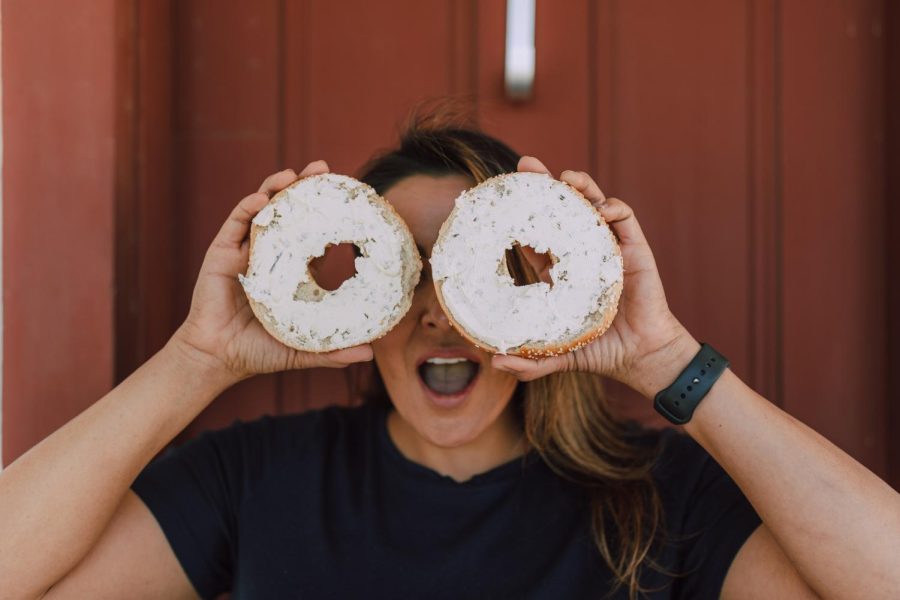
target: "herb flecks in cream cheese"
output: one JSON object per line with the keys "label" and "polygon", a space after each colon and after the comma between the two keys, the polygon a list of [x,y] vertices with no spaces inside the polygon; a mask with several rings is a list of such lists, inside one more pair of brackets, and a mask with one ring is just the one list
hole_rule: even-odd
{"label": "herb flecks in cream cheese", "polygon": [[[346,176],[327,174],[303,179],[261,210],[252,221],[258,227],[247,275],[239,277],[248,296],[265,307],[274,322],[280,337],[294,347],[321,349],[328,347],[347,347],[371,340],[396,319],[404,303],[402,249],[407,232],[387,219],[382,212],[385,208],[370,201],[376,194],[370,187]],[[359,247],[362,255],[355,259],[356,274],[334,291],[323,290],[314,280],[307,265],[311,259],[323,255],[328,244],[353,243]]]}
{"label": "herb flecks in cream cheese", "polygon": [[[488,180],[457,198],[451,222],[433,249],[430,261],[434,280],[440,283],[444,302],[453,318],[474,337],[502,353],[527,345],[546,345],[566,343],[578,338],[590,327],[591,317],[601,311],[610,300],[612,286],[623,279],[623,264],[613,234],[597,212],[573,188],[544,174],[518,173]],[[550,271],[553,287],[543,282],[517,288],[504,263],[504,252],[515,244],[530,246],[538,253],[549,252],[556,260]]]}

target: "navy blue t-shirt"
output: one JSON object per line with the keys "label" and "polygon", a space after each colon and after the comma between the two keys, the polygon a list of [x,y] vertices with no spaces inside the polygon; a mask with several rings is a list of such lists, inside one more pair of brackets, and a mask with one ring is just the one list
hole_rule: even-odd
{"label": "navy blue t-shirt", "polygon": [[[387,433],[385,408],[366,406],[355,408],[332,408],[300,415],[269,417],[204,434],[150,464],[132,486],[158,520],[174,552],[201,598],[213,598],[230,589],[233,598],[601,598],[610,591],[611,574],[593,543],[587,494],[582,488],[555,475],[536,454],[530,454],[459,483],[403,457]],[[646,434],[662,448],[654,471],[663,504],[669,541],[657,559],[668,575],[645,568],[644,585],[655,590],[649,598],[716,598],[735,553],[761,522],[738,488],[708,454],[688,437],[670,430]],[[624,588],[611,598],[628,598]]]}

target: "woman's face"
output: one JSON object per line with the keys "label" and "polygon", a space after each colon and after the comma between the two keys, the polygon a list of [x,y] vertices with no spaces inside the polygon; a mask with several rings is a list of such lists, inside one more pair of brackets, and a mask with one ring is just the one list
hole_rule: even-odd
{"label": "woman's face", "polygon": [[451,327],[437,299],[431,279],[428,258],[441,226],[453,208],[454,200],[461,192],[473,185],[472,179],[459,175],[437,177],[417,175],[402,180],[388,190],[385,196],[408,225],[423,256],[422,278],[415,292],[411,308],[398,325],[382,338],[373,343],[374,358],[395,408],[406,425],[418,435],[419,441],[443,448],[456,448],[475,441],[487,434],[491,436],[508,432],[513,421],[510,412],[505,412],[517,383],[515,378],[491,367],[490,354],[475,347]]}

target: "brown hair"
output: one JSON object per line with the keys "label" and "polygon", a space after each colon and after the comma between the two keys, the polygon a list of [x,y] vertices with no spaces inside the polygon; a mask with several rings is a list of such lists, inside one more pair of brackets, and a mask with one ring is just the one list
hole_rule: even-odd
{"label": "brown hair", "polygon": [[[554,472],[584,488],[590,496],[593,535],[597,548],[615,577],[610,594],[625,585],[633,599],[646,590],[641,583],[641,571],[644,566],[656,567],[651,555],[662,529],[662,514],[659,497],[650,473],[657,449],[630,441],[627,426],[616,420],[610,411],[600,378],[591,374],[570,372],[554,374],[529,382],[519,384],[513,397],[528,444]],[[382,195],[401,179],[418,174],[438,176],[456,174],[468,175],[478,183],[498,174],[516,171],[519,155],[502,142],[480,131],[466,114],[441,108],[413,115],[402,133],[399,146],[377,156],[362,169],[360,179],[373,186]],[[514,280],[530,283],[538,281],[537,275],[518,248],[507,250],[507,262]],[[365,400],[372,402],[390,402],[377,369]]]}

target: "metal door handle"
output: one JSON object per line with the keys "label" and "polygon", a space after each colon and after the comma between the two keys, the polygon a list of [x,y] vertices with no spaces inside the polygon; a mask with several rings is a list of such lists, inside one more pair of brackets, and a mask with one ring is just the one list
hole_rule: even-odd
{"label": "metal door handle", "polygon": [[507,97],[513,100],[524,100],[530,98],[532,94],[535,74],[535,26],[536,0],[507,0],[506,44],[505,49],[505,88]]}

